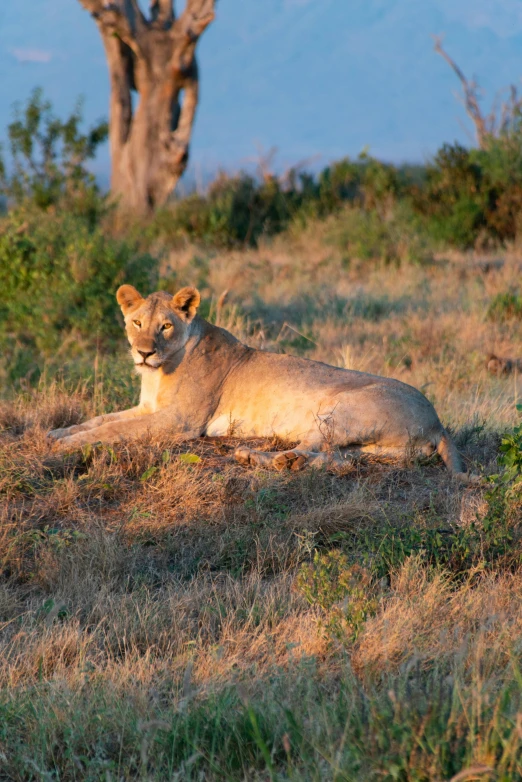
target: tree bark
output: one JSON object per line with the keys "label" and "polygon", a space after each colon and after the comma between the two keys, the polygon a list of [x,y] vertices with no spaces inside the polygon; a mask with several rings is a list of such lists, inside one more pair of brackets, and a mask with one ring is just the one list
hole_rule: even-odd
{"label": "tree bark", "polygon": [[[214,0],[187,0],[184,12],[176,19],[172,0],[151,0],[148,18],[140,10],[137,0],[118,0],[112,3],[105,0],[78,0],[95,20],[103,41],[108,65],[110,82],[110,115],[109,130],[111,157],[111,189],[123,208],[142,213],[151,212],[166,201],[187,166],[190,141],[198,99],[198,71],[195,52],[198,39],[214,17]],[[133,111],[132,91],[138,93],[137,105]]]}

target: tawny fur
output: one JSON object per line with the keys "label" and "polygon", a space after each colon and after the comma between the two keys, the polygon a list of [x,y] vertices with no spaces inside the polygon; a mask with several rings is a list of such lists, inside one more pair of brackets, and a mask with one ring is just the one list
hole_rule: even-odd
{"label": "tawny fur", "polygon": [[244,447],[238,449],[236,456],[239,462],[266,466],[300,468],[306,464],[323,464],[333,461],[342,462],[347,455],[366,453],[384,457],[403,458],[407,455],[439,453],[451,473],[463,474],[462,462],[455,446],[442,425],[431,403],[417,389],[396,380],[338,368],[302,358],[256,350],[241,343],[226,330],[213,326],[196,314],[200,299],[197,289],[185,287],[174,296],[161,292],[143,298],[132,286],[123,285],[116,294],[123,313],[133,360],[142,378],[141,397],[138,407],[93,419],[83,424],[50,432],[64,449],[89,443],[136,439],[144,435],[167,432],[189,438],[233,434],[245,437],[278,437],[298,442],[296,449],[282,453],[261,453]]}

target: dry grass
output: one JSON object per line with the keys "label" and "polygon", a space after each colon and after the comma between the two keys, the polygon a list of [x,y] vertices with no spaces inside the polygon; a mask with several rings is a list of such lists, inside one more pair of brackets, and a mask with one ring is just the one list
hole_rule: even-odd
{"label": "dry grass", "polygon": [[[3,403],[0,412],[0,779],[380,779],[423,780],[447,779],[474,763],[496,771],[481,771],[483,779],[521,779],[522,711],[520,661],[522,575],[514,565],[517,554],[481,568],[440,544],[443,567],[437,566],[437,534],[458,537],[483,519],[489,507],[484,488],[456,484],[438,463],[397,465],[363,462],[336,473],[312,471],[289,475],[242,468],[233,461],[234,438],[172,446],[166,439],[57,458],[48,447],[44,433],[111,405],[110,373],[106,366],[95,399],[87,389],[65,390],[56,383]],[[518,323],[490,323],[484,317],[490,297],[516,283],[519,272],[514,260],[486,269],[471,258],[441,259],[429,266],[361,269],[355,262],[346,268],[340,252],[313,234],[278,241],[252,252],[219,254],[208,265],[202,295],[215,300],[229,288],[228,304],[211,315],[253,345],[304,352],[308,357],[397,377],[424,390],[454,433],[470,467],[494,472],[499,433],[513,424],[519,381],[488,376],[483,362],[488,351],[517,356],[521,351]],[[295,584],[300,565],[330,547],[341,547],[350,560],[376,572],[380,605],[352,644],[325,634],[326,611],[308,603]],[[188,283],[198,281],[191,248],[164,262]],[[189,450],[201,461],[187,465],[178,455]]]}
{"label": "dry grass", "polygon": [[[360,639],[353,662],[354,666],[366,674],[410,664],[413,659],[422,666],[452,665],[457,657],[470,670],[476,658],[480,663],[482,678],[494,677],[496,671],[509,663],[511,655],[517,656],[521,633],[522,579],[520,574],[488,574],[478,578],[476,573],[471,572],[463,583],[455,584],[446,573],[432,573],[419,566],[419,559],[411,558],[392,578],[390,591],[378,616],[368,622]],[[410,644],[405,647],[404,639],[409,639]]]}

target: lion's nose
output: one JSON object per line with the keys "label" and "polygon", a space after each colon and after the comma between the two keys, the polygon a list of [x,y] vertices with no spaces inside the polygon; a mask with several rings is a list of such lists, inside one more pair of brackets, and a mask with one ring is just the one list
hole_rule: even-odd
{"label": "lion's nose", "polygon": [[151,351],[141,350],[136,351],[141,355],[144,361],[150,356],[154,354],[155,351],[153,350]]}

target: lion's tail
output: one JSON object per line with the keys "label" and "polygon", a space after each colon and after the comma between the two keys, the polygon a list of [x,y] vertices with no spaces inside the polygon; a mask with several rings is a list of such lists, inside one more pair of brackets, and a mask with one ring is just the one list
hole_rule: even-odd
{"label": "lion's tail", "polygon": [[443,429],[441,435],[437,448],[437,452],[441,457],[450,473],[457,475],[465,475],[465,469],[460,455],[453,441],[445,429]]}

